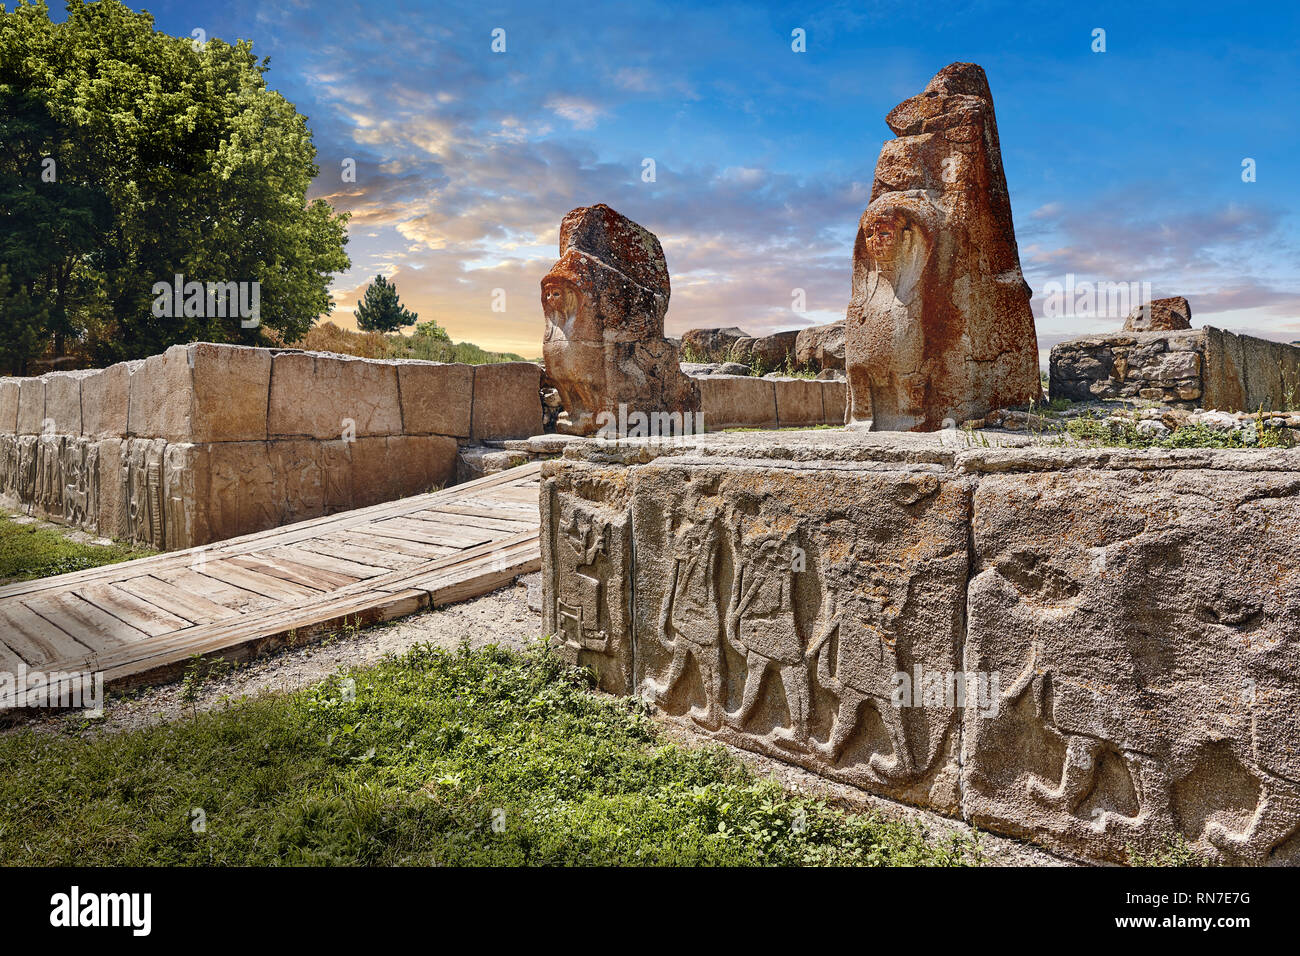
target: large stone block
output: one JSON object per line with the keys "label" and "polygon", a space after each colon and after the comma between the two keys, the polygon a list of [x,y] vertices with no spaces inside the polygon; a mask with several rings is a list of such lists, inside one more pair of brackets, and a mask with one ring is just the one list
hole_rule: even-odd
{"label": "large stone block", "polygon": [[130,386],[132,370],[139,367],[141,363],[137,361],[120,363],[95,371],[81,381],[82,413],[82,430],[85,435],[96,438],[120,438],[128,435],[128,422],[130,403]]}
{"label": "large stone block", "polygon": [[0,378],[0,435],[13,435],[17,433],[18,417],[20,400],[21,380],[16,378]]}
{"label": "large stone block", "polygon": [[354,436],[358,438],[394,435],[402,432],[402,417],[396,366],[390,363],[320,353],[282,352],[274,355],[271,375],[268,432],[270,438],[307,437],[328,440]]}
{"label": "large stone block", "polygon": [[97,373],[91,371],[48,372],[44,377],[45,383],[45,419],[52,423],[53,431],[59,434],[78,436],[82,434],[82,383],[88,377]]}
{"label": "large stone block", "polygon": [[99,535],[120,540],[128,540],[131,535],[127,489],[130,441],[116,438],[108,438],[99,440],[99,462],[97,492],[97,522],[95,530]]}
{"label": "large stone block", "polygon": [[402,412],[402,430],[404,434],[434,434],[462,437],[470,437],[475,367],[461,363],[400,362],[397,366]]}
{"label": "large stone block", "polygon": [[220,442],[206,446],[207,473],[206,514],[207,535],[210,541],[218,541],[275,527],[281,523],[283,511],[279,494],[282,487],[273,468],[268,442]]}
{"label": "large stone block", "polygon": [[19,400],[16,429],[16,434],[27,435],[38,435],[44,431],[46,382],[40,378],[19,378]]}
{"label": "large stone block", "polygon": [[751,376],[712,375],[696,380],[701,392],[701,405],[706,429],[714,430],[731,427],[771,427],[777,424],[776,388],[772,380]]}
{"label": "large stone block", "polygon": [[600,687],[614,694],[631,694],[634,688],[632,630],[629,614],[632,574],[630,487],[624,469],[570,468],[544,479],[541,494],[543,577],[543,627],[557,653],[569,662],[593,669]]}
{"label": "large stone block", "polygon": [[[188,346],[188,359],[192,373],[193,404],[189,442],[254,441],[267,438],[268,406],[273,354],[267,349],[205,343],[198,343]],[[307,393],[300,397],[303,405],[313,404],[319,396]]]}
{"label": "large stone block", "polygon": [[540,366],[530,362],[508,362],[474,366],[472,437],[475,441],[514,438],[524,438],[541,433],[543,428],[542,409],[540,393],[541,371]]}
{"label": "large stone block", "polygon": [[822,383],[811,379],[783,378],[772,380],[775,390],[777,417],[777,424],[782,427],[823,424],[825,420]]}
{"label": "large stone block", "polygon": [[848,398],[848,390],[847,383],[843,381],[822,381],[823,404],[826,424],[844,424],[846,420],[846,414]]}
{"label": "large stone block", "polygon": [[662,458],[633,471],[634,609],[637,684],[666,714],[705,735],[782,759],[868,790],[953,813],[958,806],[958,699],[943,691],[959,677],[968,557],[969,485],[934,466],[821,469],[814,466],[770,468],[748,462],[723,464]]}
{"label": "large stone block", "polygon": [[192,435],[193,388],[188,346],[179,345],[168,348],[163,354],[148,357],[137,365],[130,366],[128,432],[133,437],[181,442],[188,441]]}
{"label": "large stone block", "polygon": [[1215,470],[1153,470],[1149,456],[1136,462],[1141,468],[984,476],[974,497],[974,541],[977,572],[970,584],[966,667],[1001,677],[1001,705],[995,717],[967,711],[964,735],[963,810],[973,824],[1081,855],[1123,860],[1127,844],[1154,850],[1177,836],[1228,861],[1262,864],[1300,864],[1300,493],[1300,473],[1256,471],[1248,455],[1235,459],[1251,471],[1224,470],[1222,453],[1205,456]]}
{"label": "large stone block", "polygon": [[845,320],[806,328],[798,331],[795,348],[795,359],[801,365],[815,370],[845,369]]}

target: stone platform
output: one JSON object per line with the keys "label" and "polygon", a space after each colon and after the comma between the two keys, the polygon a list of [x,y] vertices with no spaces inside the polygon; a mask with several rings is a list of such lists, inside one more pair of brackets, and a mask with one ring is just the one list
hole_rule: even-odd
{"label": "stone platform", "polygon": [[563,654],[594,669],[605,690],[649,696],[669,718],[712,738],[775,757],[874,793],[933,809],[1076,857],[1120,862],[1129,846],[1158,850],[1177,837],[1228,863],[1300,864],[1300,451],[1076,449],[1036,444],[1028,436],[991,436],[989,448],[964,435],[812,431],[708,435],[667,445],[582,441],[544,465],[541,500],[545,627]]}

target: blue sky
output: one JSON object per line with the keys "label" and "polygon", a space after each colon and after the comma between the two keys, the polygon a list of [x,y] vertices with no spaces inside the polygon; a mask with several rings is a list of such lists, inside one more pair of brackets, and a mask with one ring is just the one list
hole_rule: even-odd
{"label": "blue sky", "polygon": [[[310,118],[322,172],[312,192],[351,212],[350,270],[335,279],[336,321],[347,326],[358,294],[377,271],[393,276],[407,305],[445,325],[456,339],[537,356],[542,330],[538,283],[556,257],[559,220],[572,207],[604,201],[660,236],[673,280],[667,330],[733,324],[757,333],[842,318],[849,293],[852,242],[887,128],[883,116],[950,61],[977,61],[990,76],[1024,271],[1034,289],[1041,347],[1079,333],[1116,328],[1123,316],[1045,315],[1042,291],[1050,282],[1146,282],[1156,295],[1187,294],[1197,325],[1207,323],[1282,339],[1300,339],[1300,138],[1296,124],[1300,85],[1300,14],[1295,3],[1208,4],[872,3],[742,5],[641,2],[622,4],[173,1],[146,6],[166,32],[252,39],[255,52],[272,57],[268,80]],[[357,182],[342,182],[341,163],[356,160]],[[805,289],[807,312],[790,310],[795,288]],[[807,52],[790,49],[794,29],[805,30]],[[495,28],[505,29],[506,52],[491,52]],[[1246,157],[1256,163],[1256,182],[1241,180]],[[1106,52],[1092,52],[1096,28],[1105,29]],[[644,159],[655,161],[656,182],[642,181]],[[505,289],[505,312],[491,310],[495,289]]]}

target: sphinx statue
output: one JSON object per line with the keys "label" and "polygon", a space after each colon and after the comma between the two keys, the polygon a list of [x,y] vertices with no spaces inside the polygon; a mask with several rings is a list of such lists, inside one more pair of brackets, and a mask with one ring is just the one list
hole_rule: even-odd
{"label": "sphinx statue", "polygon": [[978,65],[955,63],[936,74],[921,94],[894,107],[885,120],[897,138],[884,144],[877,164],[870,203],[861,218],[854,247],[851,301],[846,316],[845,357],[850,396],[849,424],[880,430],[933,430],[983,416],[993,409],[1035,401],[1041,397],[1036,336],[1028,286],[1021,272],[991,95],[984,72]]}
{"label": "sphinx statue", "polygon": [[545,323],[543,353],[547,377],[557,390],[565,410],[559,429],[575,434],[592,435],[612,420],[626,420],[629,412],[650,415],[683,415],[698,412],[701,403],[698,387],[680,371],[678,349],[664,337],[664,321],[670,294],[669,275],[660,242],[652,233],[603,204],[573,209],[560,223],[559,259],[540,283]]}

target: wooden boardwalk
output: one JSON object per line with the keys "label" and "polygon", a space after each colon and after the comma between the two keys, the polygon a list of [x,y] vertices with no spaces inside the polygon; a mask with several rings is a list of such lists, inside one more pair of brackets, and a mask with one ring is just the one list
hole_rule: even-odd
{"label": "wooden boardwalk", "polygon": [[314,519],[210,545],[53,577],[0,587],[0,670],[103,672],[105,686],[120,688],[175,677],[196,654],[236,660],[348,626],[370,624],[479,595],[540,567],[538,496],[541,464],[534,463],[441,491]]}

